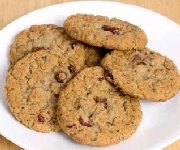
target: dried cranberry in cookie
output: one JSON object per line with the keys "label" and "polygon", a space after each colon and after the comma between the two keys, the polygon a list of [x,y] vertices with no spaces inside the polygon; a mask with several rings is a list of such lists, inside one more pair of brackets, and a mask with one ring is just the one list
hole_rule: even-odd
{"label": "dried cranberry in cookie", "polygon": [[107,103],[107,99],[105,98],[101,98],[97,96],[94,98],[94,99],[96,103],[100,103],[104,104],[104,108],[107,109],[108,104]]}
{"label": "dried cranberry in cookie", "polygon": [[115,35],[119,35],[120,33],[120,29],[118,28],[112,27],[108,25],[103,25],[102,28],[104,31],[108,31]]}
{"label": "dried cranberry in cookie", "polygon": [[44,122],[44,117],[40,114],[36,117],[38,118],[38,122]]}
{"label": "dried cranberry in cookie", "polygon": [[76,70],[76,66],[71,64],[68,66],[68,70],[69,68],[70,73],[74,73]]}

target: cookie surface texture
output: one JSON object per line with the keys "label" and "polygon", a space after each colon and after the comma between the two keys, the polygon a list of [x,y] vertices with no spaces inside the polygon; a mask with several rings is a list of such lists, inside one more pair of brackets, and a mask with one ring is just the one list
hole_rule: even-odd
{"label": "cookie surface texture", "polygon": [[93,46],[102,47],[109,49],[129,50],[130,49],[140,49],[145,47],[147,43],[147,38],[143,30],[141,29],[137,26],[121,20],[115,18],[109,19],[108,17],[102,16],[98,16],[81,14],[77,14],[69,17],[67,19],[64,23],[64,29],[66,30],[67,34],[73,38]]}
{"label": "cookie surface texture", "polygon": [[10,55],[10,61],[12,65],[19,60],[28,54],[32,52],[35,52],[39,50],[44,49],[48,50],[49,49],[53,49],[60,50],[64,52],[74,49],[76,50],[80,48],[82,45],[80,44],[75,40],[69,37],[65,32],[62,27],[59,27],[55,25],[51,24],[46,24],[42,25],[33,25],[29,28],[22,31],[16,36],[14,41],[12,45],[11,44]]}
{"label": "cookie surface texture", "polygon": [[16,63],[14,66],[12,66],[7,75],[5,91],[7,101],[9,106],[12,113],[16,118],[19,121],[31,129],[42,132],[59,131],[60,129],[57,119],[57,103],[59,95],[59,91],[65,86],[66,82],[70,80],[84,65],[84,51],[72,51],[64,53],[58,50],[40,50],[40,51],[29,54]]}
{"label": "cookie surface texture", "polygon": [[132,135],[136,130],[141,120],[142,115],[140,103],[137,99],[123,94],[113,87],[109,82],[105,80],[103,69],[97,66],[96,67],[86,68],[82,71],[74,78],[69,82],[64,90],[60,92],[60,96],[58,114],[59,121],[61,122],[61,126],[62,130],[74,140],[79,143],[100,146],[102,146],[114,144],[126,139]]}
{"label": "cookie surface texture", "polygon": [[120,88],[126,93],[133,96],[154,101],[165,101],[169,99],[179,92],[180,84],[180,78],[178,70],[174,63],[168,58],[154,51],[144,48],[146,49],[131,51],[114,51],[110,54],[105,57],[101,62],[102,65],[105,70],[105,75],[108,80],[115,85]]}

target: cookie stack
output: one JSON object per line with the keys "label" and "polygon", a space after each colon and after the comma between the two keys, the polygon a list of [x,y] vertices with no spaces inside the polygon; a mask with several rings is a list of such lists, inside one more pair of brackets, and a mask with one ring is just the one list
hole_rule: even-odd
{"label": "cookie stack", "polygon": [[53,25],[35,25],[19,33],[16,37],[11,47],[10,54],[10,67],[7,76],[5,92],[10,109],[15,118],[29,128],[40,132],[63,131],[74,140],[79,143],[100,146],[115,144],[129,138],[137,130],[142,118],[142,113],[139,98],[157,102],[162,101],[166,101],[178,93],[180,86],[180,78],[179,73],[173,61],[158,53],[147,48],[147,37],[143,30],[137,26],[115,18],[110,19],[104,16],[99,16],[80,14],[69,16],[64,23],[64,28]]}

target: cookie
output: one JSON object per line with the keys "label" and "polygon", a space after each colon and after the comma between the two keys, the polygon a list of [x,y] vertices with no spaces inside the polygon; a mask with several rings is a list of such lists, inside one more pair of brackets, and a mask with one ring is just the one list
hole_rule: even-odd
{"label": "cookie", "polygon": [[11,47],[10,52],[10,59],[11,65],[15,64],[15,62],[16,62],[28,54],[32,52],[39,51],[37,50],[44,49],[53,49],[60,50],[64,52],[74,49],[78,49],[78,48],[83,45],[79,44],[76,40],[70,38],[65,32],[62,27],[59,27],[55,25],[51,24],[47,24],[43,25],[34,25],[29,28],[22,31],[16,36],[14,41]]}
{"label": "cookie", "polygon": [[105,55],[106,54],[111,51],[103,48],[92,47],[92,46],[85,45],[84,47],[85,51],[85,66],[87,67],[91,67],[100,65],[100,62],[101,60]]}
{"label": "cookie", "polygon": [[133,96],[153,101],[165,101],[169,99],[178,93],[180,86],[180,78],[178,70],[172,60],[154,51],[153,51],[146,48],[141,50],[127,51],[114,51],[103,59],[101,63],[105,71],[105,75],[108,80],[115,85],[120,88],[126,93]]}
{"label": "cookie", "polygon": [[12,66],[7,75],[5,93],[8,104],[12,113],[16,119],[31,129],[42,132],[59,131],[60,129],[57,119],[57,103],[59,95],[59,91],[62,90],[66,83],[68,81],[82,68],[84,67],[84,49],[79,49],[78,51],[74,50],[63,53],[62,51],[56,50],[40,50],[36,52],[29,54],[20,60],[13,66]]}
{"label": "cookie", "polygon": [[64,24],[64,28],[68,35],[72,37],[73,38],[93,46],[102,47],[104,47],[110,49],[126,50],[133,49],[140,49],[145,47],[147,43],[147,38],[143,30],[137,26],[129,23],[130,22],[123,21],[115,18],[109,19],[108,17],[102,16],[98,16],[82,14],[77,14],[69,17],[65,20]]}
{"label": "cookie", "polygon": [[117,143],[130,137],[136,130],[140,123],[142,115],[140,103],[139,103],[138,99],[124,94],[113,87],[109,82],[105,80],[103,69],[97,66],[96,67],[86,68],[82,71],[74,78],[68,83],[65,89],[60,92],[60,95],[58,111],[58,120],[60,121],[62,130],[74,140],[79,143],[99,146],[103,146]]}

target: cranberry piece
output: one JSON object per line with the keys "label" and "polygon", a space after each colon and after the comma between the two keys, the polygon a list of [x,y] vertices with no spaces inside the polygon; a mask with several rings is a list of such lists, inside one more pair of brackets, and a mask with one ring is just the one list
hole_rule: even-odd
{"label": "cranberry piece", "polygon": [[80,117],[79,120],[80,124],[84,126],[91,127],[93,126],[93,123],[89,121],[87,122],[84,121],[82,117]]}
{"label": "cranberry piece", "polygon": [[67,125],[66,127],[71,129],[72,128],[77,126],[74,124],[70,125]]}
{"label": "cranberry piece", "polygon": [[139,54],[135,54],[132,60],[133,63],[135,63],[142,60]]}
{"label": "cranberry piece", "polygon": [[115,35],[119,35],[120,33],[120,29],[115,27],[112,27],[108,25],[103,25],[102,28],[104,31],[108,31]]}
{"label": "cranberry piece", "polygon": [[70,72],[70,73],[74,73],[76,71],[76,67],[74,65],[70,64],[68,67],[68,68]]}
{"label": "cranberry piece", "polygon": [[146,65],[146,63],[144,62],[139,54],[135,54],[132,60],[132,63],[138,65]]}
{"label": "cranberry piece", "polygon": [[44,122],[44,117],[40,114],[36,117],[38,118],[38,122]]}
{"label": "cranberry piece", "polygon": [[94,98],[94,99],[96,103],[100,103],[104,104],[104,108],[107,109],[107,104],[108,106],[107,102],[107,99],[105,98],[101,98],[97,96]]}

